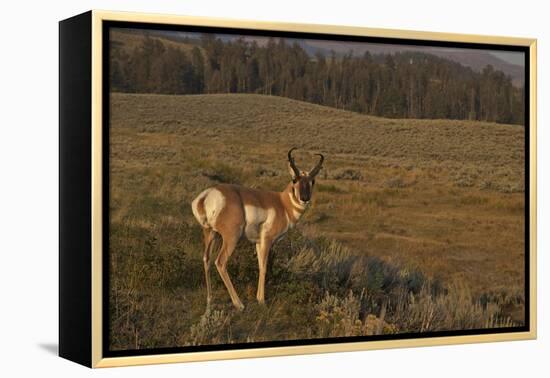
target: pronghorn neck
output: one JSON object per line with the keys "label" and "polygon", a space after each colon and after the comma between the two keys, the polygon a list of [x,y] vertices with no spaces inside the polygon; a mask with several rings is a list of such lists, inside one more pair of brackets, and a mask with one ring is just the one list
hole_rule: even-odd
{"label": "pronghorn neck", "polygon": [[301,204],[299,200],[296,196],[293,187],[292,183],[289,183],[283,192],[280,193],[283,204],[288,217],[291,224],[294,225],[301,217],[306,210],[308,205]]}

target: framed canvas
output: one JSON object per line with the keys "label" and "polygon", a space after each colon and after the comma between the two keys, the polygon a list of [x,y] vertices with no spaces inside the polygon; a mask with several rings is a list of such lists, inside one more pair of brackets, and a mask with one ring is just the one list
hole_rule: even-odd
{"label": "framed canvas", "polygon": [[60,22],[60,186],[59,355],[89,367],[99,367],[527,339],[536,338],[536,40],[530,39],[320,25],[273,23],[178,16],[91,11]]}

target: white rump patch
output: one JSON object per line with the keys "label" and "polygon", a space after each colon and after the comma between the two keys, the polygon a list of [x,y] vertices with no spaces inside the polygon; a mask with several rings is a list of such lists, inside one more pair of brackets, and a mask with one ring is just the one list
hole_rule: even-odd
{"label": "white rump patch", "polygon": [[192,210],[193,215],[202,226],[207,226],[206,214],[201,214],[201,213],[198,208],[198,205],[201,200],[209,193],[211,189],[210,188],[203,191],[193,200],[191,204]]}
{"label": "white rump patch", "polygon": [[225,206],[226,200],[222,192],[214,188],[211,188],[208,193],[204,201],[204,205],[206,216],[207,223],[213,228],[215,228],[216,222],[218,216]]}

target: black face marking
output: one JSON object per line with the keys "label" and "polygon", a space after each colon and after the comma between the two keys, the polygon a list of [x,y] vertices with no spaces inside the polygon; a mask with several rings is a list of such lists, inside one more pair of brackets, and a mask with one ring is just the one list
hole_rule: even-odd
{"label": "black face marking", "polygon": [[312,190],[312,186],[311,182],[308,177],[302,176],[299,180],[299,199],[304,202],[309,202],[311,199]]}

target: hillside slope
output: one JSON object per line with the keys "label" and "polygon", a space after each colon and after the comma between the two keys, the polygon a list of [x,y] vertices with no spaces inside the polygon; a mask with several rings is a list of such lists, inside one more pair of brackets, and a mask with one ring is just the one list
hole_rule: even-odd
{"label": "hillside slope", "polygon": [[178,96],[114,94],[113,124],[117,127],[134,127],[143,132],[177,133],[181,135],[200,134],[213,141],[223,141],[233,153],[238,153],[245,146],[253,148],[268,143],[273,147],[280,146],[283,153],[287,146],[296,146],[309,151],[321,151],[331,156],[327,172],[332,162],[342,160],[355,165],[361,165],[368,175],[368,160],[382,161],[387,164],[405,167],[415,167],[437,171],[458,186],[489,188],[505,191],[523,191],[524,130],[522,126],[467,121],[441,120],[385,119],[279,97],[245,94],[233,94]]}

